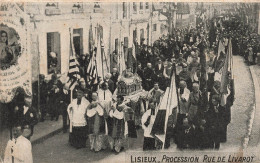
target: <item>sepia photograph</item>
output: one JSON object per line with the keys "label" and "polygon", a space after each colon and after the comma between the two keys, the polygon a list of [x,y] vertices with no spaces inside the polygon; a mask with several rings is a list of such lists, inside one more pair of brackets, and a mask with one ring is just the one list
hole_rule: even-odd
{"label": "sepia photograph", "polygon": [[19,1],[1,0],[0,5],[0,163],[125,163],[167,163],[171,162],[182,163],[260,163],[260,2],[234,1],[141,1],[97,1],[73,0],[59,1],[51,0],[33,1],[27,0]]}

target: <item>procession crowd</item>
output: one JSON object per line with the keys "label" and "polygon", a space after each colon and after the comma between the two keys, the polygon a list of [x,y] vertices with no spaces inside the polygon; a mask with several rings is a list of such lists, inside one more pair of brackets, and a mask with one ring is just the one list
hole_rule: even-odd
{"label": "procession crowd", "polygon": [[[128,65],[124,75],[137,74],[142,80],[142,86],[148,96],[140,97],[139,104],[131,104],[124,101],[126,97],[119,95],[112,98],[117,86],[120,75],[116,66],[103,78],[98,78],[98,83],[91,87],[83,76],[72,92],[68,85],[60,81],[56,74],[53,74],[51,79],[47,84],[44,75],[40,75],[39,82],[33,85],[35,91],[32,97],[27,97],[23,90],[18,91],[14,108],[13,121],[14,126],[20,125],[24,129],[30,129],[30,133],[25,136],[29,139],[33,134],[33,127],[37,122],[37,118],[44,122],[47,114],[54,120],[58,120],[59,116],[63,116],[63,132],[70,130],[69,143],[76,148],[86,148],[86,141],[90,140],[90,150],[97,152],[103,149],[109,148],[117,153],[131,145],[130,138],[138,139],[136,131],[143,129],[144,135],[143,150],[153,150],[170,147],[173,141],[179,150],[188,149],[220,149],[220,143],[227,142],[227,127],[231,120],[231,109],[234,99],[234,85],[232,80],[228,80],[228,93],[224,101],[222,91],[220,74],[227,56],[230,38],[234,55],[242,55],[249,64],[255,64],[256,56],[259,51],[259,36],[251,32],[249,28],[237,15],[233,15],[203,21],[194,28],[189,27],[175,30],[172,35],[162,37],[151,46],[144,45],[144,40],[139,44],[135,41],[136,53],[136,61],[132,65]],[[166,89],[171,83],[172,76],[174,76],[178,96],[178,106],[169,116],[166,133],[166,138],[164,142],[160,141],[153,132],[156,120],[156,112]],[[80,73],[84,74],[91,57],[89,54],[82,54],[78,60],[80,67]],[[40,112],[36,113],[33,107],[40,107]],[[219,45],[222,41],[224,49],[220,51]],[[70,126],[68,126],[67,117],[69,117]],[[231,71],[228,78],[231,79]]]}

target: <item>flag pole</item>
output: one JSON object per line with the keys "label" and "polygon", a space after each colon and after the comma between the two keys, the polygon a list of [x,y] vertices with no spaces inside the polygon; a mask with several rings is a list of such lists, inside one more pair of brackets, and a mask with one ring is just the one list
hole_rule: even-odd
{"label": "flag pole", "polygon": [[102,51],[101,42],[101,38],[99,34],[99,42],[100,46],[101,50],[100,48],[101,52],[101,56],[102,66],[102,77],[104,81],[104,69],[103,56],[104,48]]}
{"label": "flag pole", "polygon": [[[70,52],[71,50],[70,58],[73,54],[73,43],[72,40],[73,42],[72,37],[72,30],[73,29],[69,28],[70,36]],[[73,97],[73,92],[75,87],[73,87],[73,88],[70,92],[70,100],[72,103]],[[72,121],[70,118],[70,133],[72,133]],[[71,113],[69,114],[73,114],[72,110],[70,111]]]}
{"label": "flag pole", "polygon": [[175,73],[175,82],[176,90],[177,98],[178,108],[179,113],[180,111],[180,106],[179,97],[179,93],[176,82],[177,73],[176,72],[176,63],[174,63],[174,67],[173,70],[174,68],[173,72]]}
{"label": "flag pole", "polygon": [[[11,124],[10,131],[10,139],[12,142],[13,136],[12,129],[12,125]],[[12,155],[12,163],[14,163],[14,156]],[[13,153],[13,147],[11,147],[11,154],[14,154]]]}

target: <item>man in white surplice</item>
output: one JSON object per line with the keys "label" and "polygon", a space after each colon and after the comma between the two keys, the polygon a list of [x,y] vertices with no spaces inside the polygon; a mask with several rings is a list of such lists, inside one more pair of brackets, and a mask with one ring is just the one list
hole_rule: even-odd
{"label": "man in white surplice", "polygon": [[85,118],[85,114],[87,109],[88,104],[89,106],[89,102],[84,96],[84,92],[80,89],[78,89],[77,92],[77,98],[72,100],[72,101],[68,107],[68,113],[70,121],[70,132],[71,132],[69,140],[71,145],[78,149],[79,148],[83,148],[86,146],[87,132],[87,122]]}

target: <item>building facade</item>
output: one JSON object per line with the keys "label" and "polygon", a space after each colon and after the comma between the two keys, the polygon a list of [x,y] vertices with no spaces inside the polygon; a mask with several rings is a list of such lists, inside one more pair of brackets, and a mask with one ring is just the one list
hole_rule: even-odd
{"label": "building facade", "polygon": [[[49,78],[50,70],[49,72],[48,58],[51,52],[55,52],[57,56],[57,72],[61,74],[67,73],[68,69],[69,57],[71,53],[70,34],[72,32],[73,41],[75,49],[77,55],[89,53],[89,34],[91,29],[95,41],[95,37],[99,32],[105,51],[105,59],[102,61],[106,64],[110,65],[111,53],[116,52],[119,54],[123,53],[126,59],[127,49],[132,47],[134,41],[138,42],[139,46],[141,43],[150,45],[159,38],[161,34],[167,34],[167,17],[161,14],[161,12],[153,10],[153,3],[147,2],[129,2],[109,3],[101,2],[99,3],[26,3],[26,12],[30,17],[30,21],[34,29],[31,33],[33,55],[33,61],[39,61],[33,65],[32,72],[33,80],[37,80],[38,74],[43,74]],[[113,67],[109,67],[108,71]]]}

